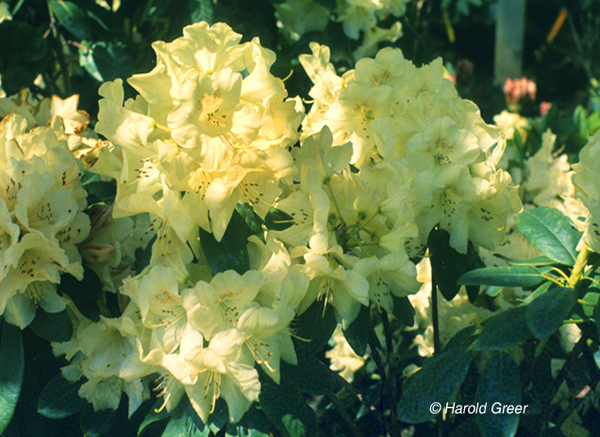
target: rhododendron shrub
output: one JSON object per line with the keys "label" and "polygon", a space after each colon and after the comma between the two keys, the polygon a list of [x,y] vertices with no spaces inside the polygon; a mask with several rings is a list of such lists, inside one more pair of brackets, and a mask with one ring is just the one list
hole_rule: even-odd
{"label": "rhododendron shrub", "polygon": [[[38,410],[48,418],[61,418],[80,412],[84,433],[117,432],[108,418],[123,414],[143,433],[218,435],[318,435],[320,424],[312,408],[326,398],[356,433],[361,432],[340,400],[344,391],[365,410],[374,435],[399,434],[406,424],[435,423],[430,404],[462,397],[461,385],[468,376],[477,387],[475,402],[490,402],[492,392],[514,406],[531,393],[518,367],[533,366],[553,338],[579,335],[562,327],[566,322],[582,324],[582,337],[598,317],[596,278],[598,240],[597,134],[583,150],[574,176],[566,158],[552,156],[555,137],[548,131],[538,152],[524,161],[520,173],[503,158],[507,142],[500,128],[484,123],[476,104],[460,98],[452,82],[444,78],[441,60],[416,68],[398,49],[386,48],[339,75],[330,59],[330,48],[315,43],[298,59],[312,83],[310,103],[288,95],[284,81],[270,73],[277,56],[256,38],[246,42],[226,24],[200,22],[183,28],[183,35],[171,42],[154,42],[156,63],[152,71],[127,78],[136,95],[128,100],[122,79],[101,84],[98,119],[93,131],[88,130],[89,116],[77,108],[77,97],[36,100],[27,92],[0,100],[0,180],[0,310],[5,324],[0,369],[5,356],[22,365],[23,359],[9,344],[21,344],[21,331],[29,327],[51,343],[52,353],[62,361],[60,373],[42,391]],[[367,29],[365,19],[380,15],[369,2],[341,2],[338,14],[350,36]],[[17,377],[6,401],[9,425],[21,387]],[[483,435],[491,435],[496,418],[483,415],[475,420]],[[388,14],[402,15],[405,1],[380,4]],[[501,416],[501,425],[515,434],[520,416]],[[367,379],[372,393],[364,398],[351,383]],[[285,2],[278,13],[301,3]],[[513,185],[511,171],[522,184]]]}

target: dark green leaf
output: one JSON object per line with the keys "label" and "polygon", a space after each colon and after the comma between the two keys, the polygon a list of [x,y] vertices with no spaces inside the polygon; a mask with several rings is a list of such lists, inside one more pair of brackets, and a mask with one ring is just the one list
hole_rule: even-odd
{"label": "dark green leaf", "polygon": [[363,306],[361,304],[360,312],[356,318],[344,331],[344,336],[356,354],[362,357],[366,352],[370,331],[373,331],[373,324],[371,319],[369,307]]}
{"label": "dark green leaf", "polygon": [[451,349],[459,347],[468,347],[475,339],[474,335],[476,327],[472,325],[462,329],[451,338],[442,349],[442,352],[445,352]]}
{"label": "dark green leaf", "polygon": [[21,331],[18,327],[5,322],[3,326],[2,343],[0,349],[0,433],[3,433],[11,421],[21,390],[23,380],[24,364],[24,355]]}
{"label": "dark green leaf", "polygon": [[111,429],[117,419],[117,411],[105,410],[94,411],[92,404],[88,404],[83,410],[80,419],[80,424],[84,437],[97,437],[108,436]]}
{"label": "dark green leaf", "polygon": [[506,267],[487,267],[478,269],[465,273],[457,282],[462,285],[481,285],[504,286],[514,287],[516,286],[527,287],[535,285],[544,280],[540,271],[534,267],[526,266],[510,266]]}
{"label": "dark green leaf", "polygon": [[82,9],[76,4],[72,2],[60,0],[52,0],[50,4],[53,13],[60,24],[77,38],[81,40],[90,40],[91,38],[90,27],[88,17]]}
{"label": "dark green leaf", "polygon": [[[465,273],[484,265],[470,242],[466,254],[462,254],[453,249],[449,243],[450,237],[448,232],[438,228],[434,228],[429,235],[427,244],[431,254],[430,259],[432,270],[432,274],[438,288],[446,300],[452,300],[460,289],[460,284],[457,283],[458,279]],[[479,293],[479,284],[463,284],[466,285],[473,285],[473,287],[467,287],[467,292],[469,296],[469,300],[473,301]]]}
{"label": "dark green leaf", "polygon": [[214,23],[213,17],[214,13],[214,8],[212,0],[190,0],[190,6],[191,12],[190,17],[193,23],[196,23],[201,21],[205,21],[210,24]]}
{"label": "dark green leaf", "polygon": [[201,430],[197,428],[192,418],[185,415],[175,417],[174,415],[170,420],[161,437],[208,437],[210,434],[210,430],[207,426]]}
{"label": "dark green leaf", "polygon": [[292,226],[294,222],[293,217],[283,211],[279,210],[275,208],[271,208],[265,217],[265,223],[266,227],[270,230],[277,231],[282,231]]}
{"label": "dark green leaf", "polygon": [[167,419],[170,415],[166,408],[161,408],[164,402],[161,398],[155,402],[155,403],[148,413],[147,413],[139,427],[137,433],[138,436],[143,435],[144,431],[151,425],[157,422]]}
{"label": "dark green leaf", "polygon": [[40,307],[38,307],[35,317],[31,324],[29,325],[32,330],[41,337],[49,341],[58,342],[70,341],[73,333],[73,325],[67,309],[57,313],[47,313]]}
{"label": "dark green leaf", "polygon": [[80,49],[79,54],[79,63],[91,76],[100,82],[114,80],[118,78],[125,79],[134,74],[134,65],[133,61],[125,48],[117,44],[110,42],[97,42],[84,49]]}
{"label": "dark green leaf", "polygon": [[296,344],[296,349],[300,348],[311,351],[315,354],[321,351],[326,346],[332,335],[337,325],[333,309],[329,304],[323,312],[323,301],[315,301],[302,315],[298,316],[294,325],[296,327],[295,334],[299,340]]}
{"label": "dark green leaf", "polygon": [[577,302],[577,293],[573,288],[555,287],[550,289],[530,303],[527,307],[526,317],[528,326],[536,337],[540,339],[544,339],[550,336],[561,326],[563,322]]}
{"label": "dark green leaf", "polygon": [[78,391],[84,381],[82,380],[72,383],[68,381],[59,373],[52,379],[46,385],[42,391],[38,403],[38,412],[45,417],[53,419],[58,419],[70,416],[82,410],[89,403],[78,395]]}
{"label": "dark green leaf", "polygon": [[334,392],[337,384],[333,372],[318,359],[312,352],[302,348],[297,348],[297,355],[298,365],[292,365],[281,361],[281,378],[286,380],[296,387],[298,391],[315,396],[321,396]]}
{"label": "dark green leaf", "polygon": [[519,370],[514,360],[507,353],[499,353],[493,355],[487,364],[481,376],[476,393],[475,402],[487,406],[486,414],[476,414],[476,420],[482,437],[513,437],[516,433],[519,422],[520,414],[515,414],[513,410],[511,414],[500,414],[503,406],[522,408],[521,403],[521,388]]}
{"label": "dark green leaf", "polygon": [[318,435],[318,424],[316,416],[314,412],[306,403],[303,397],[289,382],[282,378],[281,383],[277,384],[259,368],[260,379],[261,383],[261,392],[259,396],[259,402],[265,414],[282,435],[286,437],[310,437]]}
{"label": "dark green leaf", "polygon": [[116,196],[116,183],[113,181],[95,181],[87,183],[84,187],[88,193],[87,202],[89,206],[99,203],[104,203],[109,204],[113,203]]}
{"label": "dark green leaf", "polygon": [[211,269],[213,275],[229,270],[234,270],[240,274],[244,274],[249,268],[249,257],[247,247],[247,238],[253,233],[246,222],[235,209],[228,226],[221,240],[217,241],[212,234],[200,229],[200,240],[202,248]]}
{"label": "dark green leaf", "polygon": [[475,350],[502,350],[514,346],[520,345],[526,340],[534,336],[528,327],[526,318],[527,306],[521,306],[506,310],[487,319],[479,336],[475,345]]}
{"label": "dark green leaf", "polygon": [[90,305],[96,303],[96,301],[102,297],[102,291],[103,285],[95,272],[87,266],[83,266],[84,274],[83,280],[79,281],[73,276],[66,273],[61,276],[61,282],[57,285],[57,289],[61,292],[67,295],[76,303],[84,305]]}
{"label": "dark green leaf", "polygon": [[423,423],[436,416],[430,412],[430,407],[434,402],[438,402],[443,406],[455,396],[467,373],[473,356],[472,351],[458,346],[424,361],[423,368],[408,378],[402,389],[402,396],[397,406],[397,416],[400,421],[410,423]]}
{"label": "dark green leaf", "polygon": [[517,226],[519,230],[528,240],[533,246],[545,255],[559,263],[572,266],[574,265],[577,257],[576,247],[582,235],[573,225],[568,218],[555,208],[543,207],[539,207],[522,212],[517,218]]}
{"label": "dark green leaf", "polygon": [[0,65],[0,74],[2,78],[2,87],[8,95],[16,94],[24,87],[32,86],[34,80],[43,70],[48,60],[48,52],[47,41],[43,36],[43,32],[22,21],[13,20],[0,23]]}
{"label": "dark green leaf", "polygon": [[87,305],[75,303],[77,308],[81,313],[84,316],[94,322],[98,322],[100,319],[100,309],[98,303],[86,304]]}
{"label": "dark green leaf", "polygon": [[140,248],[136,249],[135,254],[136,261],[135,266],[135,274],[138,275],[149,265],[152,255],[152,249],[153,245],[156,240],[156,234],[148,243],[146,247],[143,249]]}
{"label": "dark green leaf", "polygon": [[544,266],[551,265],[557,262],[545,256],[541,256],[532,258],[527,260],[518,260],[511,258],[505,256],[500,254],[494,254],[494,256],[505,261],[510,264],[524,266]]}
{"label": "dark green leaf", "polygon": [[393,304],[393,314],[403,325],[408,326],[414,326],[414,320],[415,310],[410,301],[408,297],[399,297],[392,294]]}
{"label": "dark green leaf", "polygon": [[245,203],[236,205],[236,210],[240,215],[248,226],[250,234],[259,236],[264,242],[264,234],[262,224],[262,220],[252,207],[247,203]]}
{"label": "dark green leaf", "polygon": [[597,305],[594,309],[593,316],[595,321],[598,338],[600,338],[600,305]]}
{"label": "dark green leaf", "polygon": [[239,422],[235,424],[231,423],[227,424],[225,437],[271,437],[270,428],[270,423],[264,413],[253,404],[253,405],[250,409]]}

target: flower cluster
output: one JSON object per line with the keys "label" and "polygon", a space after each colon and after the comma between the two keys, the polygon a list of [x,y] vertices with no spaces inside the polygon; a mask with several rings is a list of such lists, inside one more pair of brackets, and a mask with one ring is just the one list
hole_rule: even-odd
{"label": "flower cluster", "polygon": [[[170,43],[156,42],[157,65],[150,73],[132,76],[128,81],[140,94],[126,102],[121,81],[102,84],[99,118],[95,130],[107,138],[91,171],[117,182],[115,206],[97,205],[90,209],[92,233],[79,250],[103,281],[105,291],[118,291],[120,315],[103,312],[98,322],[88,320],[72,305],[68,305],[76,329],[71,341],[53,344],[55,355],[65,354],[71,361],[62,374],[71,381],[86,377],[79,393],[98,409],[117,408],[123,392],[128,395],[130,415],[149,397],[149,381],[157,376],[164,407],[171,412],[185,394],[201,419],[206,422],[221,398],[226,401],[231,422],[237,422],[259,396],[261,384],[257,367],[276,382],[280,381],[280,361],[297,364],[290,324],[316,302],[325,314],[329,305],[344,330],[357,318],[362,306],[393,313],[395,299],[420,291],[414,259],[423,256],[428,233],[437,225],[450,232],[452,246],[464,254],[469,242],[492,249],[501,241],[508,214],[520,208],[516,189],[508,187],[511,176],[496,167],[505,147],[499,130],[485,124],[472,103],[459,99],[451,83],[445,80],[440,62],[417,69],[397,50],[383,49],[375,59],[360,60],[354,69],[339,77],[330,63],[328,47],[312,45],[313,53],[299,59],[315,85],[310,94],[315,99],[306,121],[298,99],[288,99],[283,83],[268,71],[276,58],[255,39],[246,43],[225,24],[198,23],[184,28],[184,36]],[[206,244],[229,242],[232,219],[244,207],[265,224],[243,243],[248,265],[217,268]],[[149,263],[135,277],[132,273],[133,250],[144,247],[154,235]]]}
{"label": "flower cluster", "polygon": [[[459,98],[453,85],[443,78],[441,59],[419,69],[404,58],[398,49],[382,49],[374,59],[361,59],[355,68],[338,77],[329,61],[329,52],[326,47],[312,44],[313,55],[302,55],[300,60],[314,84],[310,94],[315,100],[304,126],[304,136],[318,131],[325,125],[332,130],[334,151],[347,142],[352,143],[350,164],[360,172],[351,172],[351,178],[360,180],[370,208],[377,208],[390,225],[386,235],[377,234],[379,244],[394,241],[394,247],[409,241],[423,244],[432,228],[437,225],[450,232],[450,246],[465,254],[469,239],[477,246],[493,249],[502,241],[507,216],[521,208],[516,189],[510,187],[510,174],[496,167],[505,149],[505,140],[498,129],[484,124],[474,103]],[[401,241],[412,234],[406,230],[416,226],[413,240]]]}
{"label": "flower cluster", "polygon": [[90,229],[90,220],[84,212],[87,194],[80,181],[85,166],[75,158],[69,146],[79,142],[76,137],[85,130],[88,121],[87,114],[77,110],[77,96],[64,101],[56,97],[37,101],[25,90],[15,97],[0,99],[0,163],[0,312],[8,322],[23,328],[32,323],[38,305],[50,314],[65,310],[65,300],[56,293],[56,286],[61,280],[60,275],[67,273],[81,280],[83,271],[77,245],[87,237]]}

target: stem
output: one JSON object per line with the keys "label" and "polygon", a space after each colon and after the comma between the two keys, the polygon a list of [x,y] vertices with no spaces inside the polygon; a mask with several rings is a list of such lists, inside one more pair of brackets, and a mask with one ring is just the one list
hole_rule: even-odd
{"label": "stem", "polygon": [[582,305],[585,305],[595,307],[599,304],[598,303],[594,303],[583,300],[582,299],[578,299],[578,303]]}
{"label": "stem", "polygon": [[440,344],[439,330],[438,309],[437,289],[437,285],[434,277],[432,273],[431,281],[432,285],[431,293],[433,330],[434,342],[434,355],[438,355],[441,349]]}
{"label": "stem", "polygon": [[334,206],[339,218],[342,222],[345,226],[346,224],[342,216],[341,211],[338,204],[332,188],[330,184],[330,182],[329,178],[324,181],[324,184],[328,187]]}
{"label": "stem", "polygon": [[352,419],[337,398],[336,394],[328,395],[328,396],[335,408],[338,413],[349,428],[351,432],[354,437],[364,437]]}

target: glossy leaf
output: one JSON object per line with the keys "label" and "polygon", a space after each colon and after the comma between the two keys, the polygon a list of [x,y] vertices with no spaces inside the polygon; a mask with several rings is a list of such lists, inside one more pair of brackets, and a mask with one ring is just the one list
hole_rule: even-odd
{"label": "glossy leaf", "polygon": [[[433,277],[439,290],[446,300],[452,300],[460,290],[459,278],[465,273],[483,266],[484,264],[470,242],[469,242],[466,254],[462,254],[453,249],[449,243],[450,237],[448,232],[439,228],[435,228],[429,233],[427,245],[430,251],[430,259]],[[479,292],[479,284],[462,284],[467,286],[467,293],[471,302],[475,300]]]}
{"label": "glossy leaf", "polygon": [[282,231],[292,226],[294,222],[293,217],[281,210],[275,208],[271,208],[268,212],[265,217],[265,224],[269,230]]}
{"label": "glossy leaf", "polygon": [[542,272],[534,267],[526,266],[509,266],[507,267],[486,267],[478,269],[465,273],[458,281],[459,284],[466,285],[481,285],[502,286],[517,287],[515,286],[527,287],[535,285],[543,281]]}
{"label": "glossy leaf", "polygon": [[0,347],[0,433],[4,432],[12,419],[18,399],[22,388],[24,369],[24,352],[21,334],[21,330],[18,327],[4,322],[3,326],[2,343]]}
{"label": "glossy leaf", "polygon": [[40,396],[38,403],[38,412],[45,417],[53,419],[58,419],[68,417],[82,410],[89,403],[78,395],[78,391],[84,381],[82,380],[73,383],[68,381],[59,373],[46,384]]}
{"label": "glossy leaf", "polygon": [[138,429],[137,434],[139,436],[143,435],[146,429],[148,429],[153,424],[161,421],[166,419],[170,417],[170,413],[164,408],[160,409],[164,402],[162,399],[158,399],[150,410],[145,416]]}
{"label": "glossy leaf", "polygon": [[522,344],[525,341],[533,336],[533,335],[527,324],[526,316],[527,306],[521,306],[519,307],[511,308],[493,316],[486,320],[482,330],[475,345],[475,350],[501,350]]}
{"label": "glossy leaf", "polygon": [[213,275],[220,273],[227,270],[234,270],[241,275],[245,273],[249,268],[249,256],[247,246],[247,238],[253,233],[246,222],[235,209],[221,241],[217,241],[212,234],[200,229],[200,240],[202,248],[208,262]]}
{"label": "glossy leaf", "polygon": [[423,365],[422,369],[409,377],[402,388],[402,396],[397,406],[397,416],[400,421],[410,423],[423,423],[436,416],[430,412],[430,407],[435,401],[443,405],[455,396],[467,373],[473,356],[471,351],[462,347],[457,347],[448,350],[426,360]]}
{"label": "glossy leaf", "polygon": [[89,404],[83,409],[80,419],[80,424],[84,437],[97,437],[108,436],[111,429],[117,420],[117,411],[105,410],[94,411],[93,405]]}
{"label": "glossy leaf", "polygon": [[283,378],[278,385],[260,369],[259,370],[261,385],[261,391],[259,397],[260,405],[265,414],[281,434],[286,437],[310,437],[318,435],[318,425],[316,416],[314,412],[306,403],[303,396],[288,381]]}
{"label": "glossy leaf", "polygon": [[343,331],[346,339],[356,354],[362,356],[366,353],[370,331],[373,331],[373,324],[371,319],[369,307],[361,306],[359,314],[353,322]]}
{"label": "glossy leaf", "polygon": [[78,5],[70,1],[56,0],[52,0],[50,4],[53,13],[61,25],[77,38],[81,40],[90,40],[91,38],[90,28],[88,16],[85,13]]}
{"label": "glossy leaf", "polygon": [[84,266],[84,278],[80,281],[70,274],[65,274],[61,275],[61,282],[57,285],[57,289],[71,298],[76,304],[89,305],[96,303],[96,301],[102,297],[102,293],[103,285],[95,272],[87,266]]}
{"label": "glossy leaf", "polygon": [[393,304],[393,314],[400,322],[406,326],[413,326],[414,322],[415,310],[410,301],[408,297],[399,297],[392,294]]}
{"label": "glossy leaf", "polygon": [[229,423],[227,424],[225,437],[270,437],[271,435],[270,429],[271,425],[264,413],[254,404],[250,409],[238,423]]}
{"label": "glossy leaf", "polygon": [[545,256],[541,256],[532,258],[525,260],[519,260],[508,257],[501,254],[494,254],[494,256],[508,263],[513,265],[530,266],[544,266],[551,265],[557,262]]}
{"label": "glossy leaf", "polygon": [[527,210],[519,215],[516,222],[519,230],[528,240],[534,247],[548,257],[559,263],[567,265],[574,265],[577,257],[576,247],[582,235],[573,225],[568,218],[555,208],[543,207]]}
{"label": "glossy leaf", "polygon": [[564,320],[569,314],[577,302],[577,293],[573,288],[555,287],[550,289],[530,303],[527,307],[526,317],[528,326],[535,336],[540,339],[548,338],[551,335],[561,326]]}
{"label": "glossy leaf", "polygon": [[519,424],[520,414],[500,414],[494,408],[499,406],[507,406],[518,407],[521,403],[521,389],[519,369],[512,357],[504,352],[493,355],[488,362],[480,378],[474,402],[487,406],[485,414],[476,414],[476,421],[482,437],[513,437],[516,433]]}
{"label": "glossy leaf", "polygon": [[303,313],[297,318],[294,324],[296,326],[295,335],[300,341],[296,342],[296,349],[307,349],[315,354],[321,351],[327,344],[337,325],[332,306],[328,305],[324,312],[322,301],[316,301]]}
{"label": "glossy leaf", "polygon": [[46,313],[40,306],[36,312],[36,316],[29,326],[33,331],[41,337],[49,341],[58,342],[70,341],[73,333],[73,325],[67,309],[57,313]]}

